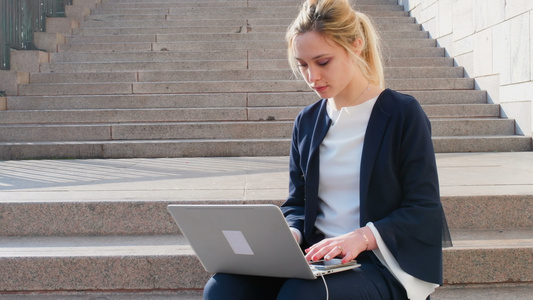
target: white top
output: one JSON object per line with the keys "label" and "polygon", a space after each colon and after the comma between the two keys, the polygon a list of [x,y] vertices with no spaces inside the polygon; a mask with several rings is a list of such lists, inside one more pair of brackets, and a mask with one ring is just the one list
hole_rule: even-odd
{"label": "white top", "polygon": [[355,106],[343,107],[339,112],[328,100],[327,113],[332,120],[332,124],[319,149],[320,153],[319,166],[319,184],[318,197],[322,200],[319,204],[319,210],[315,225],[327,238],[341,235],[352,231],[360,227],[360,188],[359,184],[361,159],[366,129],[374,105],[377,97]]}
{"label": "white top", "polygon": [[[336,110],[328,101],[327,112],[332,120],[332,124],[320,147],[319,200],[319,211],[315,225],[327,238],[338,236],[360,228],[360,167],[365,134],[369,119],[374,105],[377,100],[377,97],[361,104]],[[424,300],[440,285],[418,279],[403,271],[381,237],[378,230],[371,222],[366,225],[372,230],[379,248],[372,251],[402,285],[406,289],[409,300]],[[296,228],[290,228],[298,235],[300,243],[302,237],[301,233]]]}

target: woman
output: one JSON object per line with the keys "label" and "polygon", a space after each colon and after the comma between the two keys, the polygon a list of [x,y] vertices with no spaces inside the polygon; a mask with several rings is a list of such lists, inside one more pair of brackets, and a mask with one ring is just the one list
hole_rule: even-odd
{"label": "woman", "polygon": [[361,268],[325,276],[328,291],[321,280],[283,279],[221,274],[216,274],[208,283],[204,291],[204,299],[325,299],[329,291],[329,299],[426,299],[442,281],[442,238],[447,229],[439,195],[438,179],[429,121],[416,100],[412,97],[384,88],[383,70],[377,35],[370,21],[364,14],[354,11],[347,0],[308,0],[304,4],[297,18],[287,31],[289,61],[292,67],[322,99],[302,110],[295,121],[290,158],[290,183],[289,196],[282,209],[295,238],[305,250],[307,261],[328,260],[338,256],[344,263],[356,258]]}

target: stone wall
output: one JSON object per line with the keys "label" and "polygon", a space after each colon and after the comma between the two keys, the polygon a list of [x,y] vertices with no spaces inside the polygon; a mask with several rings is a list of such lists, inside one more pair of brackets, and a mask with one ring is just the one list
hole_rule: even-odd
{"label": "stone wall", "polygon": [[532,136],[533,130],[533,0],[398,0],[399,4],[404,5],[406,11],[410,11],[411,15],[429,32],[431,37],[437,39],[439,46],[445,47],[448,55],[455,58],[456,64],[465,67],[466,77],[475,78],[477,88],[487,90],[491,102],[501,104],[503,117],[514,118],[517,122],[517,133]]}

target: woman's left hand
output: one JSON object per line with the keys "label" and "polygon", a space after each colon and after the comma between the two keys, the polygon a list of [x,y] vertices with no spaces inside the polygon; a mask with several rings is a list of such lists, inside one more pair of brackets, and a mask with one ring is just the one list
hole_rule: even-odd
{"label": "woman's left hand", "polygon": [[346,263],[356,258],[361,252],[377,248],[376,242],[371,230],[367,226],[337,237],[325,239],[305,250],[307,261],[317,261],[323,259],[330,260],[336,257],[342,257],[342,263]]}

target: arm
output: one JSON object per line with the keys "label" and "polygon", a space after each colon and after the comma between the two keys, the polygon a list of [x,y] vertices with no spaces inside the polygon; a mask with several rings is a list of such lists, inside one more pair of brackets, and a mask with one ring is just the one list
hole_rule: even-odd
{"label": "arm", "polygon": [[305,179],[302,171],[300,167],[300,155],[298,137],[298,127],[300,123],[300,115],[295,121],[293,131],[291,146],[289,166],[289,195],[286,201],[281,207],[282,211],[298,242],[301,243],[301,237],[304,229],[305,191]]}

